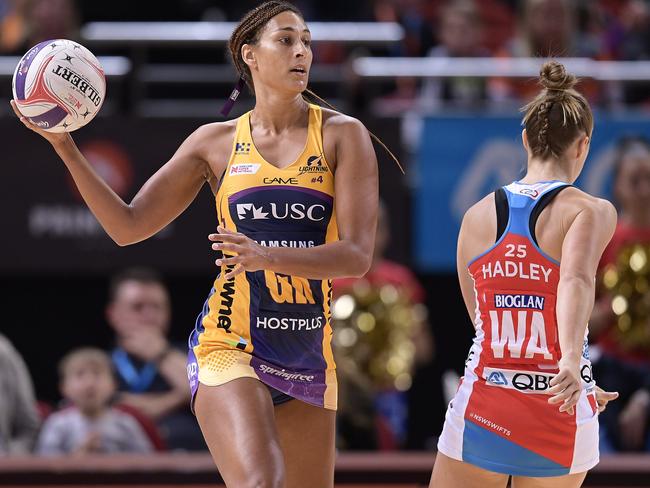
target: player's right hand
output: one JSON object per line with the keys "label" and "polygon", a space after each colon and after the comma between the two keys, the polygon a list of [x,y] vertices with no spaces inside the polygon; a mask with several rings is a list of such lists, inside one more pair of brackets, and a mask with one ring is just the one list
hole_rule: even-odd
{"label": "player's right hand", "polygon": [[548,382],[551,386],[547,393],[552,396],[547,400],[551,404],[561,403],[558,411],[565,412],[570,415],[574,414],[574,408],[578,401],[582,389],[581,378],[579,372],[579,359],[577,362],[562,358],[559,364],[559,373]]}
{"label": "player's right hand", "polygon": [[55,146],[64,142],[70,137],[68,133],[65,132],[59,133],[48,132],[43,130],[31,122],[29,120],[27,117],[20,113],[18,109],[14,100],[10,100],[10,104],[14,112],[21,122],[29,129],[35,132],[40,135],[44,138],[54,146]]}

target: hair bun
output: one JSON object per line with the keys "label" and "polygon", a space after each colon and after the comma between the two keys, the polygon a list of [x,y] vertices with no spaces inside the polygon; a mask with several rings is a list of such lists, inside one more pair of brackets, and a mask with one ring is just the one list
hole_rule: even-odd
{"label": "hair bun", "polygon": [[540,70],[540,82],[543,87],[551,91],[563,91],[571,89],[576,84],[577,79],[574,75],[567,72],[564,65],[556,61],[547,61],[542,66]]}

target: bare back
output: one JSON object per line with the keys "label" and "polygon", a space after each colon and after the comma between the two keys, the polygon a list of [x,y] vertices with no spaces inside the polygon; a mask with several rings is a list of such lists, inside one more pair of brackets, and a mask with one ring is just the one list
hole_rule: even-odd
{"label": "bare back", "polygon": [[[611,226],[612,204],[606,201],[592,196],[574,187],[570,187],[561,192],[553,200],[540,214],[535,226],[535,233],[539,246],[543,252],[555,260],[562,263],[564,242],[568,231],[579,214],[584,211],[591,214],[603,214],[606,218],[598,223],[606,232]],[[473,318],[475,307],[472,281],[467,271],[467,265],[473,258],[483,253],[493,246],[497,237],[497,220],[494,193],[491,193],[471,207],[466,213],[459,236],[457,254],[457,270],[464,299],[469,314]],[[594,270],[600,257],[599,253],[589,258]]]}

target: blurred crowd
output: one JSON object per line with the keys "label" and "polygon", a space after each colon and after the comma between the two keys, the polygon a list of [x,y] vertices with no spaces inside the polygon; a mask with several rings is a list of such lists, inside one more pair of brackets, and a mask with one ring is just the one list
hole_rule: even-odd
{"label": "blurred crowd", "polygon": [[[400,23],[406,32],[402,42],[386,47],[355,47],[323,42],[314,45],[315,63],[345,64],[351,58],[368,53],[390,56],[423,57],[527,57],[532,56],[585,57],[600,60],[647,60],[650,56],[650,2],[643,0],[360,0],[353,2],[338,0],[296,0],[307,20],[332,21],[390,21]],[[257,5],[258,1],[220,2],[212,0],[180,0],[163,2],[154,9],[134,8],[128,0],[113,0],[109,10],[100,2],[83,2],[71,0],[0,0],[0,53],[21,54],[41,40],[60,37],[78,39],[80,26],[87,22],[141,20],[236,21],[250,8]],[[420,80],[401,78],[387,86],[379,94],[359,87],[359,80],[350,79],[345,89],[354,107],[364,106],[363,93],[374,98],[379,95],[393,101],[392,108],[399,110],[414,107],[429,109],[446,103],[462,107],[501,106],[509,101],[520,103],[538,88],[527,80],[464,78],[453,78]],[[587,80],[580,86],[593,104],[610,107],[626,104],[648,104],[650,97],[647,82],[599,83]]]}
{"label": "blurred crowd", "polygon": [[186,345],[172,343],[168,338],[171,316],[170,299],[167,288],[159,274],[149,268],[129,268],[118,273],[111,279],[105,315],[114,335],[111,350],[83,346],[62,352],[58,366],[60,401],[55,403],[44,401],[34,389],[28,370],[21,357],[5,337],[0,336],[0,383],[3,387],[0,405],[0,455],[34,452],[40,455],[79,455],[93,453],[145,453],[168,450],[196,451],[206,449],[198,425],[189,409],[190,394],[186,374]]}

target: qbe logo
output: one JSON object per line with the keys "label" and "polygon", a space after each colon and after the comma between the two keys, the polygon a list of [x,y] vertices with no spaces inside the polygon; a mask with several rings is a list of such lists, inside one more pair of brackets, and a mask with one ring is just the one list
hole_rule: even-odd
{"label": "qbe logo", "polygon": [[498,371],[492,371],[488,376],[486,380],[487,382],[495,385],[504,386],[508,384],[508,382],[505,376],[502,372]]}
{"label": "qbe logo", "polygon": [[505,370],[501,370],[490,368],[484,368],[484,378],[487,385],[517,390],[524,393],[543,394],[551,387],[550,382],[556,374],[531,371]]}

